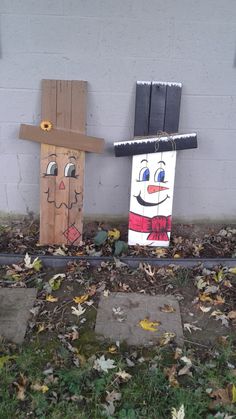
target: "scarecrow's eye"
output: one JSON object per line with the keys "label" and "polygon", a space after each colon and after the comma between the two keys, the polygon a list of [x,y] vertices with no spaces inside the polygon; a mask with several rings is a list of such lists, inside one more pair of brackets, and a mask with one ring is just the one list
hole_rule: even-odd
{"label": "scarecrow's eye", "polygon": [[46,171],[46,175],[51,176],[57,176],[58,172],[57,163],[55,161],[51,161],[50,163],[49,161]]}
{"label": "scarecrow's eye", "polygon": [[165,180],[165,170],[161,168],[159,168],[155,173],[154,177],[154,181],[157,182],[164,182]]}
{"label": "scarecrow's eye", "polygon": [[76,169],[74,164],[72,163],[68,163],[65,167],[65,176],[68,177],[76,177]]}

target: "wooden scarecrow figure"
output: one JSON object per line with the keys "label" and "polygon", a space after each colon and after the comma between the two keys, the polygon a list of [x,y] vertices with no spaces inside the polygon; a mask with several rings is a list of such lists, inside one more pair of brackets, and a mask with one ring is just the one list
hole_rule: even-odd
{"label": "wooden scarecrow figure", "polygon": [[133,155],[132,167],[131,188],[128,235],[128,245],[168,246],[170,238],[172,213],[176,156],[176,151],[197,147],[197,137],[195,133],[181,135],[177,134],[170,135],[169,132],[177,132],[178,127],[181,91],[181,84],[174,83],[138,82],[136,90],[135,131],[135,139],[127,142],[114,142],[116,157]]}
{"label": "wooden scarecrow figure", "polygon": [[42,120],[40,127],[22,124],[20,128],[20,138],[35,141],[41,143],[40,202],[40,245],[57,244],[70,244],[77,245],[81,244],[83,225],[83,195],[85,152],[102,153],[104,146],[104,140],[99,138],[85,136],[86,120],[86,103],[87,85],[85,81],[43,80],[42,89]]}

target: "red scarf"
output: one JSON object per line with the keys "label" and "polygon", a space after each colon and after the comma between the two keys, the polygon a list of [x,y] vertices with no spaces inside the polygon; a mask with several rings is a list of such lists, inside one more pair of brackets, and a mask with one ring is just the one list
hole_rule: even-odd
{"label": "red scarf", "polygon": [[168,241],[169,239],[167,232],[171,232],[171,216],[156,216],[152,218],[144,216],[130,212],[129,215],[129,229],[134,231],[146,233],[150,233],[147,238],[147,240],[158,241]]}

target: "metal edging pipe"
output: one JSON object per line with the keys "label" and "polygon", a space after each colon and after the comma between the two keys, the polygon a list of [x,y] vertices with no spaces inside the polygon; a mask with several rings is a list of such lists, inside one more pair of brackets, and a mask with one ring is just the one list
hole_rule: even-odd
{"label": "metal edging pipe", "polygon": [[[146,258],[126,256],[124,257],[116,258],[118,259],[132,268],[138,268],[140,263],[147,263],[151,265],[156,266],[178,265],[183,267],[190,268],[202,264],[207,268],[213,267],[219,265],[230,267],[236,267],[236,258],[180,258],[176,259],[170,258]],[[45,267],[58,268],[65,267],[69,261],[78,263],[82,261],[86,261],[92,266],[99,266],[103,262],[114,262],[114,256],[101,256],[97,257],[91,256],[57,256],[34,254],[30,254],[31,258],[33,259],[37,257],[42,261]],[[16,264],[22,262],[25,256],[21,254],[0,254],[0,265],[7,265]]]}

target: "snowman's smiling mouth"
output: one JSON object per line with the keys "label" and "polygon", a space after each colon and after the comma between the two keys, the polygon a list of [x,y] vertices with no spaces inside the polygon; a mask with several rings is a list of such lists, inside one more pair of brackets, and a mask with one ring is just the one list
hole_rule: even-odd
{"label": "snowman's smiling mouth", "polygon": [[143,198],[141,196],[141,191],[140,191],[138,196],[134,196],[137,200],[137,201],[140,205],[148,207],[155,206],[159,205],[166,201],[166,199],[170,198],[169,195],[165,195],[167,196],[162,200],[156,203],[146,202],[148,201],[143,200]]}

